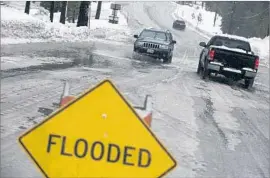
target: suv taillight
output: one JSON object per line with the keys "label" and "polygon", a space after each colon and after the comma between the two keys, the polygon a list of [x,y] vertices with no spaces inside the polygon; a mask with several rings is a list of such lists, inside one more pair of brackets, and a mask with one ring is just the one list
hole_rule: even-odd
{"label": "suv taillight", "polygon": [[214,60],[215,52],[212,48],[209,52],[209,60]]}
{"label": "suv taillight", "polygon": [[255,60],[254,68],[257,69],[258,69],[259,65],[259,58],[258,56]]}

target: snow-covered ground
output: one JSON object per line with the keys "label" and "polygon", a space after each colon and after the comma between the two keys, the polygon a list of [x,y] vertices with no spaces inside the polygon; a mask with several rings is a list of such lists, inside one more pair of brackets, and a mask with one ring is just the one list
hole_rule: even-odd
{"label": "snow-covered ground", "polygon": [[[221,16],[217,15],[215,25],[214,24],[214,18],[215,14],[214,12],[206,11],[205,9],[198,5],[193,5],[192,7],[187,5],[182,5],[174,3],[173,4],[177,6],[175,10],[172,14],[173,18],[175,19],[182,18],[185,20],[189,27],[196,31],[205,37],[208,38],[216,34],[222,34],[221,27],[221,22],[222,18]],[[260,64],[269,67],[269,36],[263,39],[257,38],[250,38],[248,39],[255,54],[259,55],[261,60]],[[202,21],[198,22],[197,18],[200,13],[202,16]],[[193,18],[192,14],[194,14]]]}
{"label": "snow-covered ground", "polygon": [[92,2],[91,8],[90,31],[88,27],[76,27],[76,23],[74,24],[66,22],[65,26],[59,22],[60,16],[60,12],[54,14],[54,21],[52,24],[49,19],[49,11],[38,5],[34,3],[31,4],[30,15],[24,14],[24,8],[25,2],[6,2],[5,5],[1,5],[1,44],[7,44],[22,43],[33,42],[56,41],[85,41],[97,38],[100,38],[108,40],[123,41],[127,41],[129,34],[129,30],[127,26],[127,22],[124,16],[120,13],[118,13],[119,20],[119,24],[112,24],[108,22],[108,19],[111,14],[110,2],[103,2],[102,6],[101,15],[99,20],[94,19],[97,3]]}

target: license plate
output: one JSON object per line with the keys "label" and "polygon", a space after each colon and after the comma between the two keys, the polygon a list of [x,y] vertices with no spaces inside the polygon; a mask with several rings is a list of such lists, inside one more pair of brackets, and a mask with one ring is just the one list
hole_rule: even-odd
{"label": "license plate", "polygon": [[147,49],[147,52],[150,53],[154,53],[154,50],[152,49]]}

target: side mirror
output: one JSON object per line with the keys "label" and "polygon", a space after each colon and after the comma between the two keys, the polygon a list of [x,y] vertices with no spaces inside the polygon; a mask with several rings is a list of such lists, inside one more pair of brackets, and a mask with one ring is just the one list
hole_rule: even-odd
{"label": "side mirror", "polygon": [[134,38],[138,38],[138,35],[134,35]]}
{"label": "side mirror", "polygon": [[176,44],[176,41],[174,40],[171,41],[173,42],[171,43]]}
{"label": "side mirror", "polygon": [[199,45],[203,47],[206,47],[206,43],[204,42],[200,42]]}

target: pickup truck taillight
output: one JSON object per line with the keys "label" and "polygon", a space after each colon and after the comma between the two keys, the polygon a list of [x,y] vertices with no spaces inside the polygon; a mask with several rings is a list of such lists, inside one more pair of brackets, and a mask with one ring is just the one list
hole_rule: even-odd
{"label": "pickup truck taillight", "polygon": [[255,60],[255,64],[254,68],[257,69],[258,69],[259,65],[259,58],[258,56]]}
{"label": "pickup truck taillight", "polygon": [[212,60],[210,61],[214,60],[215,52],[212,48],[209,52],[209,60]]}

